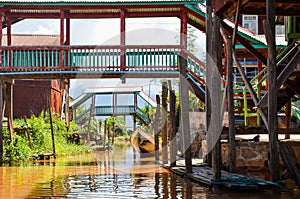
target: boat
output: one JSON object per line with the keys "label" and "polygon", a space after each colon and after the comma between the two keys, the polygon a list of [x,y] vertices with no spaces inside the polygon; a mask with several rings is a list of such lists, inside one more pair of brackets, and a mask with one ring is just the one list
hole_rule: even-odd
{"label": "boat", "polygon": [[134,147],[136,151],[140,151],[142,153],[153,153],[155,150],[155,144],[153,136],[152,136],[145,131],[138,127],[132,134],[130,138],[130,141],[133,146]]}

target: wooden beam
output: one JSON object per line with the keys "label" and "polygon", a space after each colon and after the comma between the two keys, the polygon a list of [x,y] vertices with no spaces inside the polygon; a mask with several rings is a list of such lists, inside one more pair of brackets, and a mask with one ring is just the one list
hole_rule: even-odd
{"label": "wooden beam", "polygon": [[167,101],[168,95],[168,87],[167,82],[163,82],[162,85],[162,119],[163,123],[162,132],[162,160],[163,164],[168,164],[168,129],[167,125],[168,121],[168,105]]}
{"label": "wooden beam", "polygon": [[8,126],[10,137],[11,142],[13,139],[13,132],[14,134],[13,125],[13,83],[11,82],[7,83],[6,84],[6,107],[8,119]]}
{"label": "wooden beam", "polygon": [[[282,85],[290,76],[294,70],[298,65],[300,62],[300,49],[298,49],[298,50],[285,67],[281,72],[276,79],[276,83],[277,81],[276,85],[275,83],[276,93]],[[258,105],[261,108],[265,108],[267,107],[268,97],[268,93],[266,93],[259,102]]]}
{"label": "wooden beam", "polygon": [[[285,124],[287,129],[290,129],[291,127],[291,99],[290,101],[286,103],[285,108]],[[290,134],[285,134],[285,139],[290,139]]]}
{"label": "wooden beam", "polygon": [[[236,38],[244,47],[248,49],[251,54],[253,55],[265,65],[267,65],[267,61],[266,57],[262,54],[256,49],[244,38],[238,34],[237,33]],[[233,29],[224,22],[222,20],[221,24],[224,29],[231,35],[233,34]]]}
{"label": "wooden beam", "polygon": [[237,3],[237,5],[235,17],[235,24],[232,36],[232,42],[231,40],[232,46],[235,50],[236,38],[236,36],[238,29],[240,14],[241,0],[238,0]]}
{"label": "wooden beam", "polygon": [[106,148],[106,141],[107,127],[107,121],[105,118],[104,125],[104,130],[103,143],[103,149],[105,152]]}
{"label": "wooden beam", "polygon": [[277,125],[277,89],[276,84],[277,86],[276,71],[276,49],[275,34],[274,36],[275,30],[275,0],[266,0],[266,18],[267,18],[264,22],[264,26],[266,39],[268,44],[268,63],[267,67],[268,79],[268,88],[269,86],[268,95],[268,120],[269,142],[269,150],[270,158],[269,163],[270,167],[270,171],[272,175],[272,181],[277,183],[280,179],[279,153]]}
{"label": "wooden beam", "polygon": [[159,95],[156,95],[156,102],[157,104],[155,116],[154,128],[154,132],[155,148],[155,162],[159,162],[159,132],[160,120],[161,122],[160,117],[160,99]]}
{"label": "wooden beam", "polygon": [[51,133],[52,141],[52,145],[53,155],[55,159],[56,157],[56,149],[55,140],[55,136],[53,124],[52,117],[52,112],[51,101],[49,98],[48,103],[49,117],[50,121]]}
{"label": "wooden beam", "polygon": [[[185,53],[181,53],[181,54],[179,58],[180,70],[179,85],[180,100],[179,98],[180,104],[180,123],[183,145],[183,150],[185,161],[185,168],[187,173],[192,173],[191,147],[191,143],[189,117],[189,101],[188,92],[189,88],[188,83],[186,79],[186,73],[187,61]],[[181,36],[180,43],[182,47],[182,48],[186,49],[187,45],[187,12],[183,11],[181,17]]]}
{"label": "wooden beam", "polygon": [[[64,21],[65,16],[64,15],[65,12],[62,8],[60,11],[60,45],[64,45],[64,39],[65,41],[64,34],[65,29],[64,26],[65,26]],[[64,67],[64,51],[62,48],[60,51],[60,54],[59,65],[62,70]]]}

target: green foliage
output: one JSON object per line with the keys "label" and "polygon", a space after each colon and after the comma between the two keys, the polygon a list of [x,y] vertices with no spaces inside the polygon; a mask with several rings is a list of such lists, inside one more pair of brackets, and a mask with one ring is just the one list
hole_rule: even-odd
{"label": "green foliage", "polygon": [[[28,160],[35,154],[48,153],[53,151],[52,142],[52,138],[49,114],[40,113],[40,116],[31,116],[28,120],[22,119],[18,119],[14,120],[14,125],[15,129],[13,141],[8,140],[8,134],[6,129],[4,132],[4,157],[3,157],[5,161],[11,161]],[[72,122],[68,127],[63,119],[62,121],[59,116],[53,113],[52,117],[56,150],[56,156],[72,155],[76,153],[85,152],[90,152],[91,150],[88,146],[82,145],[78,145],[67,142],[67,136],[72,133],[76,130],[76,124]],[[30,142],[27,135],[28,133],[30,137]],[[16,129],[20,129],[17,132]]]}

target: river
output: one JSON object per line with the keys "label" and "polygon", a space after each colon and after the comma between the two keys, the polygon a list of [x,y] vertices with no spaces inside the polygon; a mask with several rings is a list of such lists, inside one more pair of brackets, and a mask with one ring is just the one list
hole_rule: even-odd
{"label": "river", "polygon": [[298,189],[292,189],[282,193],[269,191],[267,192],[247,192],[222,190],[220,191],[215,191],[169,172],[158,165],[153,163],[154,159],[153,156],[144,157],[134,153],[132,147],[116,148],[114,150],[97,152],[90,154],[84,154],[76,156],[60,158],[53,160],[26,163],[16,166],[4,166],[0,167],[0,198],[6,199],[11,198],[125,198],[202,198],[209,199],[214,198],[218,199],[237,198],[265,199],[270,198],[282,199],[289,198],[300,198],[300,193]]}

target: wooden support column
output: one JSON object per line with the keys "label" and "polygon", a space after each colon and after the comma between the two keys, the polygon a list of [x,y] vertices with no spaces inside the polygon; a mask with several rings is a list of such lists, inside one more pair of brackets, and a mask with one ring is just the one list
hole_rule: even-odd
{"label": "wooden support column", "polygon": [[275,12],[276,8],[275,4],[275,0],[266,0],[266,14],[265,29],[265,33],[270,32],[265,36],[268,44],[268,59],[267,63],[268,63],[267,67],[268,75],[268,85],[269,89],[268,94],[268,120],[269,142],[269,147],[270,159],[269,163],[272,176],[272,181],[277,183],[280,179],[279,153],[277,125],[277,88],[276,83],[277,85],[276,72],[276,55],[275,30]]}
{"label": "wooden support column", "polygon": [[[125,33],[126,29],[125,10],[123,7],[120,11],[120,45],[123,46],[126,44],[126,31]],[[120,58],[120,62],[121,70],[125,70],[126,68],[126,52],[125,48],[121,48]]]}
{"label": "wooden support column", "polygon": [[221,86],[220,65],[219,58],[221,53],[220,51],[222,43],[220,35],[220,24],[221,20],[219,15],[214,15],[214,22],[212,42],[212,60],[213,62],[211,66],[212,67],[211,72],[211,77],[209,77],[211,80],[211,87],[208,87],[210,91],[212,107],[212,112],[211,123],[214,124],[209,126],[208,136],[211,137],[212,142],[213,146],[212,151],[212,162],[213,180],[217,180],[221,179],[221,145],[220,141],[221,129],[221,125],[222,125],[220,112],[221,110],[220,99],[221,101]]}
{"label": "wooden support column", "polygon": [[[180,83],[179,81],[180,88],[179,86],[180,98],[180,123],[181,131],[183,143],[183,150],[185,161],[185,168],[187,173],[192,173],[191,146],[190,124],[189,123],[189,101],[188,92],[189,88],[188,83],[186,79],[186,75],[187,61],[186,56],[183,52],[182,54],[181,52],[179,61],[180,67],[180,78],[179,76]],[[187,13],[184,11],[182,11],[181,16],[181,36],[180,43],[183,49],[187,49]]]}
{"label": "wooden support column", "polygon": [[154,129],[154,134],[155,150],[155,162],[159,162],[159,132],[160,120],[161,122],[160,117],[160,99],[159,95],[156,95],[156,102],[157,104],[155,116]]}
{"label": "wooden support column", "polygon": [[[4,145],[3,140],[3,114],[2,116],[3,108],[3,80],[1,76],[0,78],[0,163],[4,162],[3,161],[3,143]],[[2,28],[1,31],[2,33]],[[2,19],[1,20],[2,22]]]}
{"label": "wooden support column", "polygon": [[172,167],[176,166],[177,144],[176,131],[176,114],[175,116],[176,108],[176,98],[175,91],[170,89],[170,130],[169,128],[170,136],[170,167]]}
{"label": "wooden support column", "polygon": [[234,107],[233,86],[233,63],[232,52],[233,48],[232,44],[232,40],[228,38],[223,29],[221,27],[221,33],[226,44],[227,64],[227,89],[228,109],[229,129],[229,136],[228,140],[229,146],[229,170],[234,173],[236,170],[236,153],[235,132],[235,118]]}
{"label": "wooden support column", "polygon": [[[134,93],[134,110],[137,110],[138,102],[137,97],[137,93]],[[134,114],[133,118],[134,122],[133,126],[134,124],[133,128],[135,132],[136,128],[136,117]]]}
{"label": "wooden support column", "polygon": [[69,104],[69,96],[70,80],[68,79],[64,81],[67,81],[65,85],[65,90],[66,94],[65,99],[66,97],[65,102],[65,120],[68,127],[70,124],[70,116],[69,109],[70,111]]}
{"label": "wooden support column", "polygon": [[[11,46],[12,41],[11,36],[11,18],[9,17],[7,17],[7,46]],[[10,50],[9,49],[8,54],[9,58],[8,58],[7,62],[8,60],[8,66],[10,67],[14,66],[12,64],[12,51]]]}
{"label": "wooden support column", "polygon": [[8,81],[10,82],[5,82],[4,86],[4,95],[5,107],[7,115],[8,120],[8,124],[9,138],[11,142],[13,139],[13,131],[14,133],[13,124],[13,100],[12,102],[13,97],[12,84],[12,80]]}
{"label": "wooden support column", "polygon": [[[66,18],[66,38],[65,45],[69,46],[70,44],[70,18]],[[72,65],[69,64],[73,64],[69,62],[69,58],[68,54],[69,54],[68,50],[66,50],[66,62],[65,60],[66,64],[66,70],[67,70],[70,68],[68,67]]]}
{"label": "wooden support column", "polygon": [[91,140],[90,137],[90,132],[91,128],[89,127],[91,127],[91,123],[92,111],[92,103],[90,106],[90,112],[88,122],[88,128],[87,137],[88,145]]}
{"label": "wooden support column", "polygon": [[[65,22],[64,24],[65,16],[65,12],[64,10],[60,10],[60,45],[63,46],[65,41],[64,41],[65,39],[64,37],[65,33],[64,35],[65,29]],[[61,49],[60,52],[60,56],[59,67],[62,69],[64,69],[64,50]]]}
{"label": "wooden support column", "polygon": [[[207,88],[211,87],[211,81],[210,76],[211,78],[212,60],[212,33],[212,0],[207,0],[206,3],[206,53],[206,82],[205,93],[206,93],[205,97],[206,115],[206,131],[209,128],[211,119],[211,107],[210,90]],[[208,165],[211,166],[211,151],[207,151],[207,157],[206,155]],[[210,137],[206,136],[207,146],[212,149]]]}
{"label": "wooden support column", "polygon": [[162,132],[162,160],[163,164],[168,164],[168,126],[168,106],[167,102],[168,94],[168,87],[167,82],[163,82],[162,85],[162,119],[163,123]]}
{"label": "wooden support column", "polygon": [[106,140],[107,126],[107,121],[105,118],[104,125],[104,130],[103,143],[103,148],[105,151],[106,147]]}

